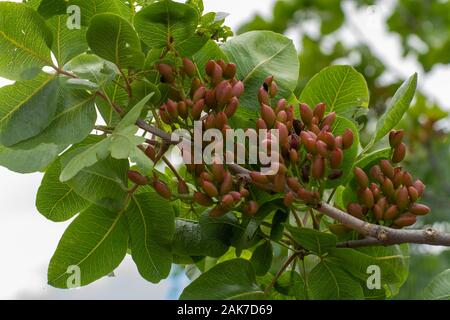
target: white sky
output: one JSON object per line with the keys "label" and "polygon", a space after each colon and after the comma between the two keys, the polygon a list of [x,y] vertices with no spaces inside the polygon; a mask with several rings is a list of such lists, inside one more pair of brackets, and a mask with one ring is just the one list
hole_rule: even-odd
{"label": "white sky", "polygon": [[[46,220],[35,210],[35,197],[42,174],[23,175],[17,174],[0,167],[0,249],[2,257],[0,261],[0,299],[29,298],[53,298],[57,299],[88,298],[132,298],[155,299],[176,298],[178,293],[173,290],[173,282],[165,281],[158,285],[150,284],[140,278],[129,256],[115,272],[116,277],[103,279],[89,286],[76,290],[69,291],[53,289],[46,285],[46,267],[68,222],[57,224]],[[382,5],[358,12],[353,6],[345,6],[351,16],[353,22],[363,34],[374,51],[389,65],[394,67],[396,71],[392,76],[399,72],[404,78],[418,70],[420,87],[443,106],[450,110],[450,91],[448,87],[450,76],[450,68],[446,67],[436,66],[430,74],[425,76],[413,58],[402,58],[398,38],[388,33],[381,19],[392,10],[393,0],[385,0]],[[205,0],[206,11],[219,11],[231,13],[226,22],[234,30],[257,11],[264,15],[270,14],[273,0]],[[358,41],[354,33],[347,29],[344,33],[349,41]],[[289,33],[297,45],[299,30],[292,28]],[[0,77],[0,86],[12,83]],[[180,278],[176,280],[185,283],[186,279]]]}

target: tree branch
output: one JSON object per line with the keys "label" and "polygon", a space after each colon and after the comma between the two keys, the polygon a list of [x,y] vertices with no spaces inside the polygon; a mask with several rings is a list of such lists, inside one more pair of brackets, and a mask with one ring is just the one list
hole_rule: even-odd
{"label": "tree branch", "polygon": [[350,228],[367,237],[366,239],[350,241],[339,245],[346,247],[353,247],[373,245],[392,245],[406,243],[424,244],[433,245],[450,246],[450,234],[443,233],[431,228],[427,228],[423,230],[399,229],[395,229],[369,223],[356,218],[347,213],[346,213],[323,202],[317,205],[316,210],[332,218]]}

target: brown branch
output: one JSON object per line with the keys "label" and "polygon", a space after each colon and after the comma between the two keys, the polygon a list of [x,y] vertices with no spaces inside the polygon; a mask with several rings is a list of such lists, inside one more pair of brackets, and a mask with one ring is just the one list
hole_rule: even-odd
{"label": "brown branch", "polygon": [[423,230],[399,229],[394,229],[383,226],[368,223],[354,217],[349,214],[322,202],[315,208],[320,212],[338,221],[348,227],[369,238],[367,239],[350,241],[344,244],[340,244],[340,246],[348,246],[387,245],[392,245],[405,243],[426,244],[431,245],[450,246],[450,234],[443,233],[431,228],[427,228]]}

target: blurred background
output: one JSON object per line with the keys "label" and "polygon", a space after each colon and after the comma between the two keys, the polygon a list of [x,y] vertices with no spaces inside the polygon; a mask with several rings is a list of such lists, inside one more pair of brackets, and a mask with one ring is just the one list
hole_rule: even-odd
{"label": "blurred background", "polygon": [[[450,0],[315,0],[204,0],[206,11],[228,12],[227,23],[236,34],[261,29],[283,33],[293,40],[299,51],[300,67],[300,80],[296,90],[298,94],[310,78],[324,67],[334,64],[350,64],[366,77],[371,95],[370,112],[363,120],[366,124],[362,130],[363,142],[368,140],[375,126],[377,116],[382,113],[399,84],[414,72],[419,72],[419,89],[411,108],[399,126],[407,130],[407,140],[410,149],[404,165],[427,185],[424,202],[432,208],[432,213],[420,221],[418,226],[431,225],[438,229],[450,232],[450,211],[447,207],[450,203],[450,116]],[[181,269],[174,269],[170,278],[156,285],[145,282],[139,275],[131,259],[127,257],[113,275],[88,286],[74,290],[57,290],[46,285],[46,267],[64,230],[70,222],[56,224],[46,220],[35,209],[35,197],[42,174],[20,175],[0,167],[0,299],[176,299],[188,281]],[[450,250],[438,247],[410,245],[410,275],[396,299],[420,299],[419,294],[433,276],[450,267]],[[0,86],[12,83],[0,78]]]}

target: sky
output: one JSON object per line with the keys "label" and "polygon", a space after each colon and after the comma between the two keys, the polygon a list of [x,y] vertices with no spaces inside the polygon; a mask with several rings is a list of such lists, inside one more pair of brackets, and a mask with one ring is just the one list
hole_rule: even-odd
{"label": "sky", "polygon": [[[23,175],[11,172],[0,166],[0,299],[79,299],[174,299],[178,297],[180,288],[188,282],[184,276],[175,276],[156,285],[148,283],[140,277],[130,257],[126,258],[119,268],[114,272],[115,276],[104,278],[86,287],[74,290],[60,290],[49,287],[46,283],[46,272],[48,264],[62,234],[70,222],[56,223],[48,221],[38,213],[35,207],[35,200],[42,174],[33,174]],[[393,35],[389,34],[382,22],[382,18],[391,11],[395,0],[383,0],[382,5],[359,11],[351,5],[345,5],[345,9],[350,14],[352,22],[362,33],[357,35],[349,28],[343,31],[347,41],[358,41],[362,36],[381,59],[395,70],[388,76],[395,77],[399,75],[404,78],[418,70],[420,87],[444,107],[450,110],[450,90],[447,89],[450,77],[450,71],[448,67],[437,66],[425,77],[413,57],[402,58],[398,39]],[[265,17],[270,14],[274,0],[205,0],[206,11],[218,11],[230,13],[226,23],[234,30],[244,21],[248,20],[256,11]],[[298,35],[300,31],[293,27],[288,33],[298,48]],[[12,83],[0,77],[0,86]]]}

